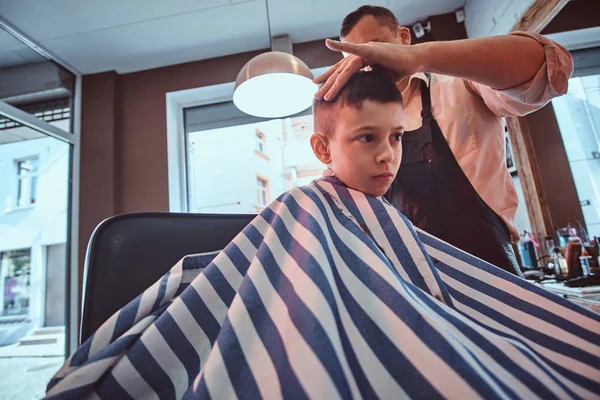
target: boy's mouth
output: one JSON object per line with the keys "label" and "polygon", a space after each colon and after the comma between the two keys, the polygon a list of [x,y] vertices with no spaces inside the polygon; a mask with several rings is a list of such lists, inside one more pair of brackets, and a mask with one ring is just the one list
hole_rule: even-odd
{"label": "boy's mouth", "polygon": [[393,180],[394,176],[392,173],[387,172],[375,176],[372,178],[382,183],[389,183]]}

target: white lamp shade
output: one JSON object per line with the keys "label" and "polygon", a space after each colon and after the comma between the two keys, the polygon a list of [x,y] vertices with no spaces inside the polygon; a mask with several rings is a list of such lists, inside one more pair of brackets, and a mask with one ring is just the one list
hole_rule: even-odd
{"label": "white lamp shade", "polygon": [[314,95],[318,89],[317,85],[312,82],[313,76],[307,65],[292,54],[282,52],[272,51],[257,56],[250,60],[242,69],[237,78],[233,98],[234,105],[243,112],[253,116],[267,118],[280,118],[295,114],[304,110],[311,106]]}

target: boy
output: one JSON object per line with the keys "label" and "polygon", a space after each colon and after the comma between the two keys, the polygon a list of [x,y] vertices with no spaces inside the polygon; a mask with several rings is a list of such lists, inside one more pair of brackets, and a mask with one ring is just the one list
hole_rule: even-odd
{"label": "boy", "polygon": [[375,196],[381,196],[387,192],[397,173],[402,155],[402,135],[404,131],[404,115],[402,105],[402,97],[389,73],[381,68],[370,71],[363,71],[352,77],[334,102],[315,99],[313,105],[315,131],[310,141],[312,149],[319,160],[328,166],[327,175],[335,175],[350,188]]}

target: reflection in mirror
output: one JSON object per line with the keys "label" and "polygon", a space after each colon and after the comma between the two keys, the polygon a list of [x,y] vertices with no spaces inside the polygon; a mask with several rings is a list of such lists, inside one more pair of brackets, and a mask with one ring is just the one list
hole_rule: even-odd
{"label": "reflection in mirror", "polygon": [[[20,41],[5,30],[0,28],[0,100],[25,111],[44,121],[48,122],[70,118],[75,84],[75,76],[69,71],[43,56]],[[72,131],[70,122],[64,130],[68,132]]]}
{"label": "reflection in mirror", "polygon": [[[65,360],[66,294],[67,270],[69,240],[68,234],[69,218],[69,182],[71,158],[71,145],[61,140],[48,136],[8,118],[0,118],[0,378],[0,398],[25,399],[42,398],[47,382]],[[60,129],[68,129],[69,119],[63,118],[49,123]],[[16,379],[15,371],[19,371],[20,380]]]}

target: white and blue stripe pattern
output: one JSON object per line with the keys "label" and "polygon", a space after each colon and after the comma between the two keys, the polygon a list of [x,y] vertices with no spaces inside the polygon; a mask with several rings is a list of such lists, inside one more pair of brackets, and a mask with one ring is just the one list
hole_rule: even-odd
{"label": "white and blue stripe pattern", "polygon": [[280,196],[218,254],[185,257],[154,285],[108,320],[66,363],[49,384],[47,398],[82,399],[243,399],[305,399],[442,398],[539,399],[600,398],[600,316],[467,254],[423,232],[417,230],[382,198],[375,198],[347,188],[335,177],[326,177]]}

